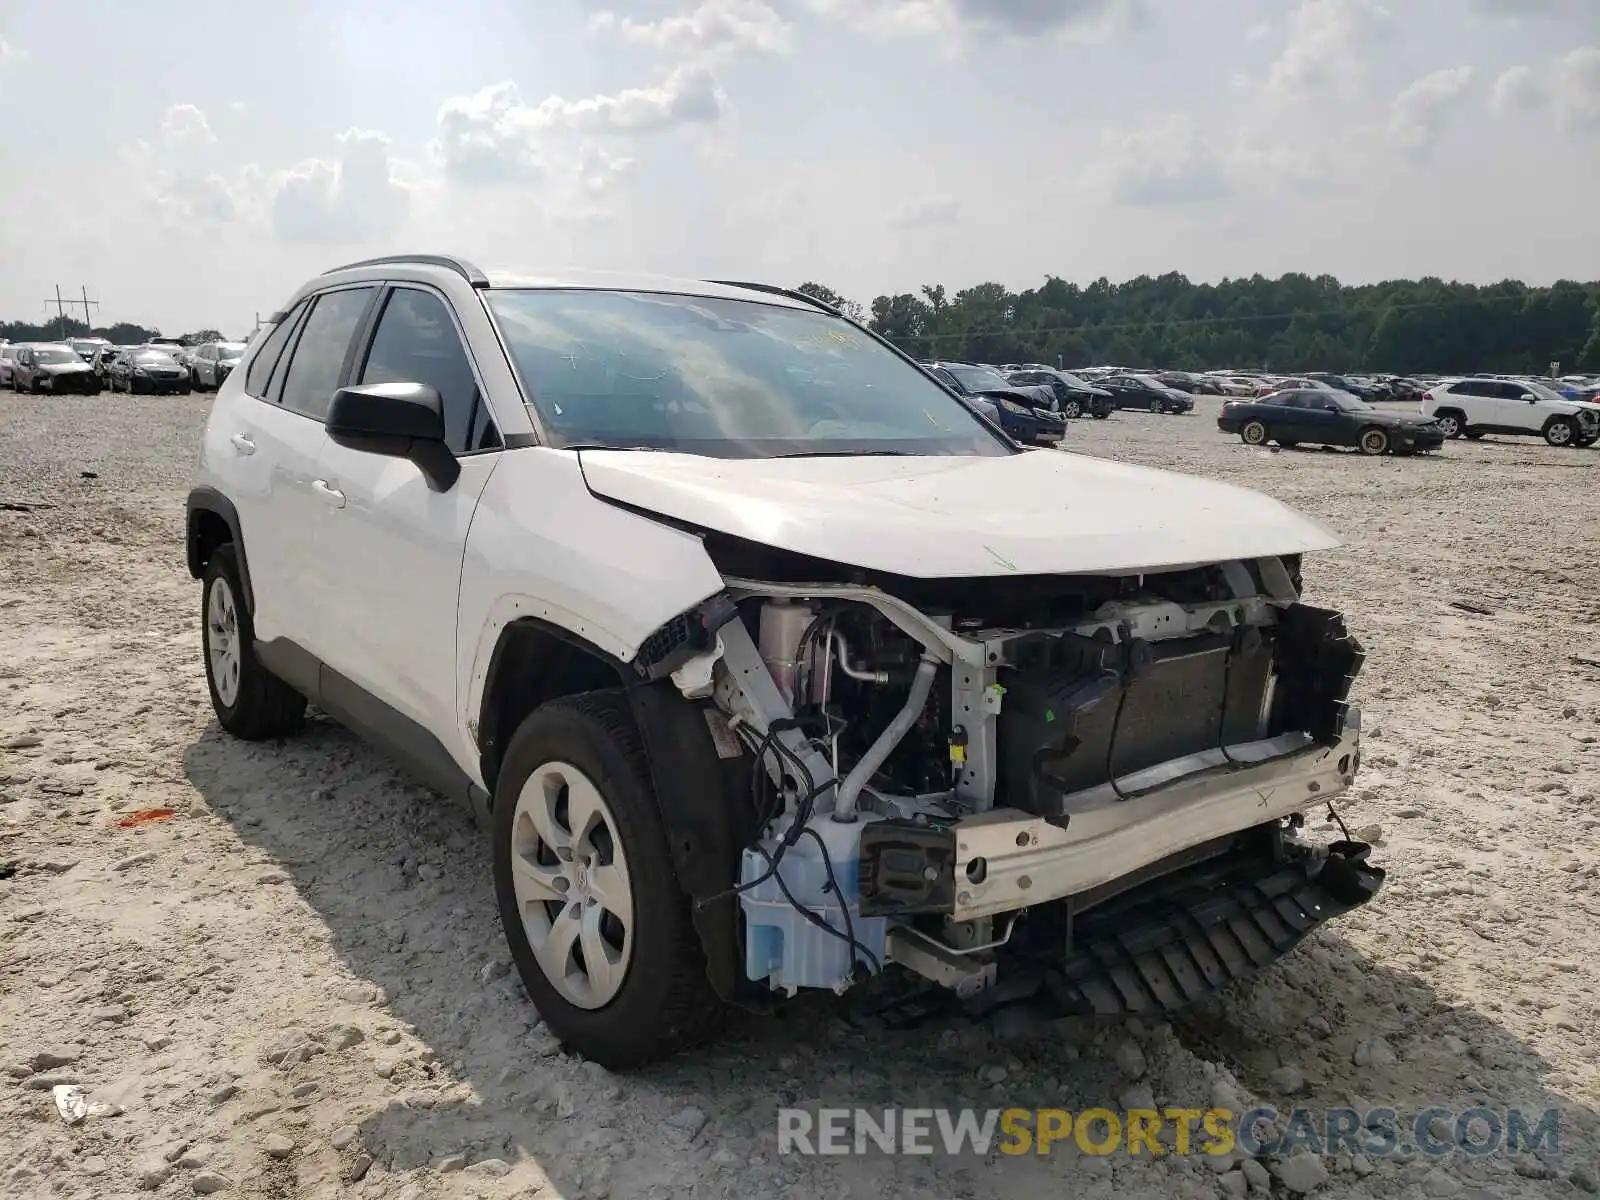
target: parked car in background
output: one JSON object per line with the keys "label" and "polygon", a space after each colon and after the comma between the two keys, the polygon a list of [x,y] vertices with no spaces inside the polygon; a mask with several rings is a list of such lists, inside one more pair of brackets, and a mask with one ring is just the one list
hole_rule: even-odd
{"label": "parked car in background", "polygon": [[1258,378],[1241,375],[1221,374],[1213,374],[1208,377],[1216,384],[1220,394],[1227,396],[1245,397],[1254,396],[1262,381]]}
{"label": "parked car in background", "polygon": [[211,391],[220,387],[230,373],[238,364],[245,349],[244,342],[209,342],[194,348],[191,360],[188,365],[191,388],[198,392]]}
{"label": "parked car in background", "polygon": [[1155,376],[1146,374],[1125,374],[1106,377],[1099,382],[1098,386],[1110,392],[1117,406],[1122,409],[1136,409],[1165,414],[1186,414],[1194,409],[1194,401],[1189,395],[1167,385]]}
{"label": "parked car in background", "polygon": [[1357,378],[1338,374],[1323,372],[1306,373],[1305,378],[1324,385],[1336,391],[1341,391],[1365,400],[1370,389]]}
{"label": "parked car in background", "polygon": [[108,339],[96,337],[65,338],[65,343],[84,360],[91,363],[96,353],[103,347],[111,344]]}
{"label": "parked car in background", "polygon": [[111,391],[121,390],[129,393],[178,394],[189,391],[189,373],[168,350],[167,344],[149,344],[130,348],[118,355],[111,365],[109,377]]}
{"label": "parked car in background", "polygon": [[1585,447],[1600,441],[1600,404],[1571,400],[1535,382],[1473,377],[1442,382],[1424,395],[1421,406],[1422,415],[1435,419],[1447,437],[1463,436],[1475,440],[1489,434],[1542,437],[1552,446]]}
{"label": "parked car in background", "polygon": [[1041,386],[1050,388],[1056,401],[1052,409],[1068,419],[1077,419],[1088,413],[1097,419],[1106,419],[1117,407],[1109,391],[1094,386],[1070,373],[1039,365],[1026,365],[1012,368],[1005,373],[1008,382],[1028,386]]}
{"label": "parked car in background", "polygon": [[110,387],[110,368],[115,359],[129,348],[108,344],[98,348],[90,360],[90,366],[104,387]]}
{"label": "parked car in background", "polygon": [[1442,447],[1446,434],[1435,422],[1418,416],[1376,409],[1366,402],[1342,391],[1311,389],[1288,389],[1257,399],[1225,401],[1218,417],[1218,426],[1223,432],[1237,434],[1246,445],[1261,446],[1272,440],[1287,449],[1302,444],[1353,447],[1369,457],[1392,453],[1402,455],[1430,452]]}
{"label": "parked car in background", "polygon": [[963,362],[941,361],[922,364],[945,385],[962,397],[984,397],[993,402],[998,411],[999,424],[1014,440],[1027,444],[1053,444],[1065,434],[1065,419],[1049,411],[1047,398],[1032,386],[1012,384],[994,368]]}
{"label": "parked car in background", "polygon": [[25,343],[7,343],[0,346],[0,387],[11,387],[17,354]]}
{"label": "parked car in background", "polygon": [[11,371],[11,387],[18,392],[65,394],[96,394],[102,389],[88,363],[65,343],[28,344],[19,349]]}

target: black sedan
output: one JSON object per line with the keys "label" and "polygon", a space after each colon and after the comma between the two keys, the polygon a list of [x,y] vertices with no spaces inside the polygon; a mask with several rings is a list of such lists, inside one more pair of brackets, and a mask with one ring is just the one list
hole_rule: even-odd
{"label": "black sedan", "polygon": [[1195,402],[1191,396],[1163,382],[1158,377],[1147,374],[1123,374],[1111,376],[1098,382],[1099,387],[1110,392],[1118,407],[1124,409],[1136,409],[1165,414],[1185,414],[1193,411]]}
{"label": "black sedan", "polygon": [[922,364],[937,378],[958,395],[970,401],[979,398],[988,400],[996,409],[1000,426],[1013,440],[1030,445],[1053,445],[1065,436],[1065,419],[1048,409],[1048,390],[1009,383],[1004,376],[992,368],[969,363],[943,361]]}
{"label": "black sedan", "polygon": [[1250,400],[1231,400],[1223,404],[1217,426],[1225,433],[1238,434],[1246,445],[1261,446],[1272,440],[1287,449],[1303,444],[1352,447],[1371,457],[1391,453],[1407,455],[1440,449],[1445,439],[1443,431],[1433,421],[1414,415],[1377,409],[1348,393],[1313,390],[1287,390]]}
{"label": "black sedan", "polygon": [[111,391],[124,390],[131,394],[142,392],[161,394],[179,394],[189,391],[190,382],[187,370],[163,348],[149,345],[134,348],[117,356],[109,368],[109,386]]}
{"label": "black sedan", "polygon": [[1012,384],[1049,387],[1055,397],[1053,409],[1068,419],[1077,419],[1087,414],[1097,419],[1106,419],[1115,410],[1116,405],[1111,393],[1096,387],[1069,373],[1048,367],[1017,367],[1006,372],[1006,378]]}

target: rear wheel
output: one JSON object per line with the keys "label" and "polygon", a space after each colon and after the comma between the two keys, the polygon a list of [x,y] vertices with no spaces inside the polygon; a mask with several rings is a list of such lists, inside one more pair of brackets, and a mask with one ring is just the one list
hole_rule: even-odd
{"label": "rear wheel", "polygon": [[219,724],[229,733],[246,741],[260,741],[286,736],[300,726],[307,705],[304,697],[266,670],[255,654],[252,618],[244,605],[236,552],[232,544],[226,544],[213,551],[204,571],[202,598],[202,640],[209,691]]}
{"label": "rear wheel", "polygon": [[1435,413],[1434,421],[1446,438],[1455,438],[1461,436],[1465,432],[1466,426],[1463,414],[1455,410],[1442,410]]}
{"label": "rear wheel", "polygon": [[1485,432],[1480,430],[1465,429],[1462,434],[1466,439],[1474,441],[1481,441],[1485,436]]}
{"label": "rear wheel", "polygon": [[1548,444],[1554,447],[1566,447],[1575,445],[1581,436],[1581,432],[1576,421],[1568,417],[1553,417],[1545,425],[1543,435]]}
{"label": "rear wheel", "polygon": [[1298,447],[1299,443],[1297,440],[1278,438],[1278,443],[1283,449],[1292,450]]}
{"label": "rear wheel", "polygon": [[1390,438],[1386,431],[1373,425],[1361,431],[1357,444],[1361,453],[1368,456],[1380,456],[1388,452],[1390,448]]}
{"label": "rear wheel", "polygon": [[1070,399],[1065,402],[1063,409],[1063,415],[1068,419],[1079,419],[1082,415],[1082,405],[1076,400]]}
{"label": "rear wheel", "polygon": [[494,791],[492,862],[501,923],[523,984],[551,1031],[570,1049],[612,1070],[660,1060],[706,1036],[723,1015],[710,985],[687,897],[677,881],[641,743],[622,690],[589,693],[550,702],[525,719],[510,743]]}
{"label": "rear wheel", "polygon": [[1268,441],[1268,430],[1264,423],[1259,420],[1252,420],[1245,423],[1240,432],[1241,440],[1246,444],[1252,446],[1262,446]]}
{"label": "rear wheel", "polygon": [[1152,399],[1149,403],[1149,411],[1154,414],[1159,414],[1163,412],[1164,408],[1162,401],[1159,399]]}

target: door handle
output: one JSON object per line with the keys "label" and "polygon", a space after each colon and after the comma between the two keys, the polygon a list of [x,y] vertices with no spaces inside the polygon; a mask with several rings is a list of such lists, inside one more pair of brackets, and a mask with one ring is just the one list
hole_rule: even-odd
{"label": "door handle", "polygon": [[345,494],[329,485],[327,481],[321,479],[317,479],[312,482],[312,489],[319,495],[330,502],[334,508],[344,508],[346,501]]}
{"label": "door handle", "polygon": [[256,449],[255,443],[247,436],[243,434],[234,434],[229,441],[237,453],[247,456],[253,454]]}

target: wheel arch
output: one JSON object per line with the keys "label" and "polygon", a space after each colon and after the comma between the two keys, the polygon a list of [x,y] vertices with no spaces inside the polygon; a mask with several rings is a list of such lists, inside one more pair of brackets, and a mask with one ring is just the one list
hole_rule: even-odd
{"label": "wheel arch", "polygon": [[709,982],[724,1000],[744,999],[738,901],[731,889],[737,884],[741,849],[753,836],[753,813],[739,803],[751,775],[751,761],[741,742],[738,754],[725,757],[711,731],[715,713],[709,705],[687,699],[659,669],[641,670],[568,629],[538,617],[523,617],[508,622],[499,633],[485,677],[475,732],[485,788],[493,799],[506,746],[524,719],[542,705],[583,692],[622,689],[644,750],[644,757],[679,884],[696,902],[692,919],[706,959]]}
{"label": "wheel arch", "polygon": [[191,577],[200,579],[211,556],[222,544],[234,545],[244,603],[248,612],[254,614],[253,588],[237,510],[231,501],[217,489],[209,486],[197,486],[190,491],[186,505],[186,560]]}

